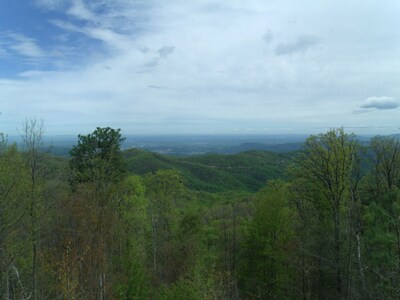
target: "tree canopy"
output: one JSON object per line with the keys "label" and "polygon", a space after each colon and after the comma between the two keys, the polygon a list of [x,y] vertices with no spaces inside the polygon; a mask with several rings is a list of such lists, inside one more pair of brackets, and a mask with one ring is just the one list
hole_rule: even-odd
{"label": "tree canopy", "polygon": [[[121,151],[122,138],[119,129],[99,128],[89,135],[80,135],[69,160],[44,153],[42,145],[43,124],[33,119],[24,123],[22,149],[10,144],[0,133],[0,299],[294,299],[400,299],[400,144],[395,137],[375,137],[364,149],[353,135],[345,133],[341,127],[306,139],[303,151],[284,156],[260,151],[231,155],[209,154],[180,159],[135,150]],[[141,159],[132,159],[135,152]],[[265,182],[256,185],[253,179]]]}
{"label": "tree canopy", "polygon": [[74,146],[70,152],[70,166],[73,172],[72,182],[75,183],[104,181],[111,182],[117,182],[125,172],[125,165],[121,153],[121,144],[125,139],[121,137],[120,129],[114,129],[109,127],[103,128],[97,127],[93,133],[86,135],[78,135],[78,144]]}

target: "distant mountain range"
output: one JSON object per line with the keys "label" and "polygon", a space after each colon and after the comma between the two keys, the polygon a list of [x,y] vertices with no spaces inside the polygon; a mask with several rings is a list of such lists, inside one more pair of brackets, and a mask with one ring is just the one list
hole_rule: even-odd
{"label": "distant mountain range", "polygon": [[[284,135],[127,135],[125,140],[122,146],[124,150],[131,149],[144,149],[152,152],[174,156],[187,156],[211,153],[228,154],[236,154],[242,152],[251,150],[268,151],[279,153],[285,153],[300,150],[308,135],[289,135]],[[44,149],[54,155],[67,157],[72,146],[77,143],[77,136],[65,135],[67,136],[46,136]],[[358,138],[362,144],[367,144],[371,137],[369,136],[359,136]],[[20,137],[8,137],[9,142],[20,143]],[[400,134],[391,135],[400,139]]]}

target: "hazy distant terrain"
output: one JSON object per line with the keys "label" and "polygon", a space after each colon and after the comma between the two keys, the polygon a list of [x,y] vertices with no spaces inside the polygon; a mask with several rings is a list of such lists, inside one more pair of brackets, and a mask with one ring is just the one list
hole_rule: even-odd
{"label": "hazy distant terrain", "polygon": [[[125,140],[122,146],[123,150],[135,148],[148,150],[157,153],[178,156],[182,156],[195,155],[209,153],[232,154],[250,150],[258,150],[278,152],[278,153],[299,150],[307,135],[126,135]],[[47,136],[45,142],[45,147],[50,153],[60,156],[68,156],[69,151],[77,141],[77,136],[67,135],[61,135],[59,136]],[[8,139],[10,143],[19,142],[20,138],[16,136],[10,136]]]}
{"label": "hazy distant terrain", "polygon": [[[186,156],[210,153],[229,154],[235,154],[250,150],[269,151],[279,153],[285,153],[302,149],[303,143],[308,135],[293,134],[281,135],[275,135],[125,135],[125,140],[122,146],[122,150],[132,149],[134,148],[148,150],[156,153],[177,156]],[[52,154],[59,156],[69,156],[69,152],[73,145],[77,143],[77,136],[69,135],[59,135],[55,136],[47,136],[45,140],[45,149]],[[371,137],[367,136],[359,136],[358,139],[361,143],[367,143]],[[16,136],[9,136],[8,141],[12,143],[16,142],[19,143],[20,138]]]}

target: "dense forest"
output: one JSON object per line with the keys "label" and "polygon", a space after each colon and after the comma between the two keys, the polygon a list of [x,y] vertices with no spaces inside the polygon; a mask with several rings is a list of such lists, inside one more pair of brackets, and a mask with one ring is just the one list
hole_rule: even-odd
{"label": "dense forest", "polygon": [[284,154],[261,151],[249,151],[234,155],[206,155],[176,158],[135,149],[121,151],[123,138],[119,129],[97,128],[89,135],[80,135],[68,159],[49,155],[43,146],[44,124],[36,119],[26,120],[20,131],[23,143],[19,145],[8,143],[5,135],[1,135],[0,150],[0,299],[315,299],[400,299],[400,142],[394,137],[374,137],[367,146],[360,144],[354,135],[345,133],[343,129],[333,129],[307,139],[302,150]]}

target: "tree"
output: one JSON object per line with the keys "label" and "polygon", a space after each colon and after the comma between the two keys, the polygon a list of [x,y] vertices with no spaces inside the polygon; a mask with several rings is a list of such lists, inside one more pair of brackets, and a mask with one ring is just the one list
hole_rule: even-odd
{"label": "tree", "polygon": [[393,137],[383,137],[379,136],[373,138],[370,144],[372,169],[365,181],[365,208],[364,221],[367,227],[365,231],[366,245],[366,256],[368,260],[368,279],[374,282],[374,289],[370,288],[371,295],[376,297],[380,294],[384,294],[388,297],[399,298],[400,256],[400,193],[399,189],[400,185],[400,145],[399,140]]}
{"label": "tree", "polygon": [[121,187],[123,194],[119,203],[115,229],[113,235],[120,241],[114,246],[115,274],[115,284],[117,292],[120,298],[129,299],[148,299],[149,283],[148,273],[146,267],[147,255],[148,219],[147,212],[148,204],[145,195],[145,188],[141,177],[132,175],[126,177]]}
{"label": "tree", "polygon": [[69,163],[72,171],[71,182],[72,187],[75,192],[75,196],[86,202],[82,207],[90,208],[86,216],[87,223],[91,224],[90,228],[84,228],[85,232],[77,233],[87,235],[88,244],[84,262],[87,270],[87,287],[89,295],[95,295],[99,300],[107,299],[112,293],[110,289],[110,279],[112,272],[112,265],[113,227],[117,214],[119,198],[118,187],[123,180],[126,173],[124,162],[121,151],[121,144],[125,139],[121,137],[120,129],[104,128],[97,128],[93,133],[86,135],[78,135],[78,145],[73,147],[70,153],[71,158]]}
{"label": "tree", "polygon": [[175,221],[175,200],[182,194],[183,188],[182,180],[178,172],[171,170],[165,170],[148,175],[145,180],[146,186],[146,193],[149,200],[149,210],[151,222],[152,238],[152,253],[154,278],[157,284],[173,282],[177,278],[176,269],[173,264],[177,262],[173,258],[172,233]]}
{"label": "tree", "polygon": [[[346,202],[350,197],[352,186],[352,177],[358,167],[358,161],[357,156],[359,152],[359,146],[353,135],[349,135],[344,132],[343,127],[339,129],[333,129],[324,134],[309,137],[305,143],[304,150],[298,159],[294,174],[297,181],[305,185],[309,185],[310,190],[308,192],[315,196],[310,198],[314,206],[317,205],[327,208],[331,217],[333,230],[332,240],[333,256],[332,264],[335,274],[335,289],[337,293],[337,297],[341,297],[345,294],[344,289],[343,278],[347,278],[343,272],[344,261],[343,250],[343,239],[341,231],[341,227],[344,219],[343,213],[348,207]],[[314,198],[319,194],[319,199]]]}
{"label": "tree", "polygon": [[29,201],[28,208],[29,223],[28,225],[32,250],[32,298],[35,300],[39,298],[38,275],[38,256],[43,225],[43,216],[45,210],[44,195],[44,184],[45,170],[43,162],[44,158],[42,151],[44,144],[43,135],[44,137],[44,122],[35,118],[32,118],[23,122],[22,130],[20,133],[22,140],[26,167],[29,175],[29,187],[27,193]]}
{"label": "tree", "polygon": [[386,190],[391,190],[395,187],[400,187],[400,144],[399,140],[393,137],[384,137],[378,136],[373,138],[372,139],[370,145],[373,155],[374,173],[376,188],[376,194],[382,193]]}
{"label": "tree", "polygon": [[70,166],[73,172],[72,183],[74,184],[88,182],[95,183],[98,187],[106,183],[114,183],[119,182],[125,173],[125,166],[123,158],[121,154],[121,145],[125,138],[121,138],[120,129],[113,129],[109,127],[103,128],[97,127],[93,133],[86,135],[78,135],[78,144],[71,149],[70,154]]}
{"label": "tree", "polygon": [[269,182],[265,188],[256,194],[254,204],[254,215],[247,226],[243,260],[245,263],[242,269],[242,279],[246,293],[260,299],[279,299],[288,298],[291,296],[287,288],[292,283],[294,260],[292,256],[292,241],[294,233],[294,211],[289,204],[289,195],[288,184],[280,181]]}
{"label": "tree", "polygon": [[28,176],[21,153],[17,151],[16,145],[8,146],[4,140],[0,146],[0,298],[9,299],[25,299],[29,297],[29,285],[28,280],[30,271],[26,265],[21,265],[21,257],[25,256],[30,257],[30,244],[25,233],[22,220],[26,215],[26,193],[28,180]]}

